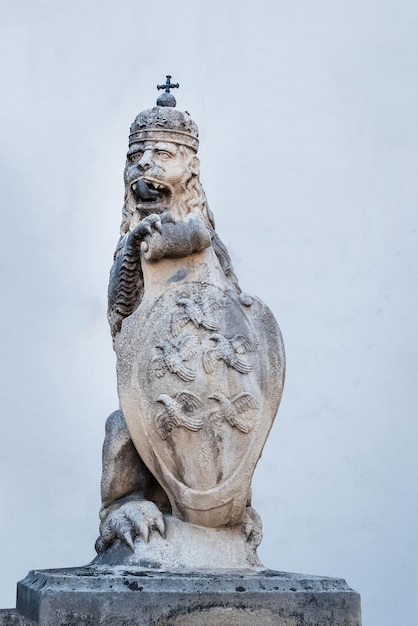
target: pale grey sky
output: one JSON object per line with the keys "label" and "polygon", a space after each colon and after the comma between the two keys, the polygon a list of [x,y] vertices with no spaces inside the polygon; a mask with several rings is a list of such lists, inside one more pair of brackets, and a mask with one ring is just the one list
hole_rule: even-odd
{"label": "pale grey sky", "polygon": [[264,299],[281,325],[287,351],[288,375],[282,406],[254,479],[254,503],[265,523],[260,556],[269,568],[341,577],[362,594],[364,626],[416,626],[417,516],[417,310],[418,3],[406,0],[295,0],[143,2],[136,0],[115,1],[3,0],[0,7],[1,86],[0,174],[3,226],[0,266],[3,287],[1,395],[2,421],[0,547],[0,607],[14,606],[15,584],[29,569],[79,565],[91,561],[98,524],[100,459],[105,417],[117,407],[115,362],[106,320],[107,277],[117,239],[123,195],[122,174],[130,122],[141,109],[154,105],[157,85],[169,72],[180,85],[178,107],[189,111],[201,129],[201,176],[220,234],[231,252],[243,289]]}

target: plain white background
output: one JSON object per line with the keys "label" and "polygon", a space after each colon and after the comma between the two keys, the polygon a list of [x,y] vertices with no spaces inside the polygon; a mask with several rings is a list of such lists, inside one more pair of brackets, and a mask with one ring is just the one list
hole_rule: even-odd
{"label": "plain white background", "polygon": [[418,4],[413,0],[294,0],[145,2],[141,0],[3,0],[0,5],[1,97],[1,340],[0,607],[15,606],[15,583],[31,569],[80,565],[92,560],[98,523],[100,460],[105,418],[117,407],[115,362],[106,320],[107,278],[118,233],[123,195],[122,177],[129,125],[139,111],[154,104],[157,84],[170,72],[179,83],[178,107],[190,111],[201,131],[201,177],[222,238],[228,246],[244,290],[259,296],[271,307],[283,331],[288,357],[287,383],[281,409],[254,478],[254,504],[263,517],[265,537],[259,553],[266,566],[281,570],[344,577],[362,596],[364,626],[417,626],[417,513],[417,300]]}

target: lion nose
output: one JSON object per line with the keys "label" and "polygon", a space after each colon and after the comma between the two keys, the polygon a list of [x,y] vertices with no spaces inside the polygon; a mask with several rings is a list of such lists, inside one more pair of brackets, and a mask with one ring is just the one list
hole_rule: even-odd
{"label": "lion nose", "polygon": [[137,163],[138,167],[142,170],[148,169],[152,163],[152,152],[149,150],[145,150],[141,158]]}

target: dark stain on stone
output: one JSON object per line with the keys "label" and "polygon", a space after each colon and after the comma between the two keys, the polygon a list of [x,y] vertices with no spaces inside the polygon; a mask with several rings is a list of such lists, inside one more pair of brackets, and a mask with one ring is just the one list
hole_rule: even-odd
{"label": "dark stain on stone", "polygon": [[143,589],[143,587],[138,585],[139,584],[135,581],[129,582],[131,581],[125,580],[124,583],[124,585],[128,587],[131,591],[142,591]]}
{"label": "dark stain on stone", "polygon": [[241,586],[237,586],[235,590],[239,592],[244,592],[247,590],[243,587]]}
{"label": "dark stain on stone", "polygon": [[187,269],[183,268],[177,271],[174,275],[169,278],[167,282],[171,283],[176,282],[178,282],[182,280],[186,277],[189,272]]}
{"label": "dark stain on stone", "polygon": [[283,573],[273,570],[264,570],[258,574],[264,577],[282,577],[284,576]]}
{"label": "dark stain on stone", "polygon": [[145,567],[153,569],[158,569],[161,567],[161,563],[160,562],[148,559],[140,559],[139,564],[143,567]]}

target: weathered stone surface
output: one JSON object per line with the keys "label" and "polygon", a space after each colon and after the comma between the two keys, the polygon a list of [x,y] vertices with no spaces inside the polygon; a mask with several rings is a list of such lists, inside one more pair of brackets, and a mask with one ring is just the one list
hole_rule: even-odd
{"label": "weathered stone surface", "polygon": [[[100,536],[96,544],[100,563],[133,565],[158,562],[163,569],[210,569],[215,562],[219,569],[256,570],[261,567],[256,550],[262,538],[261,519],[251,505],[251,480],[276,415],[283,389],[285,368],[284,346],[279,328],[269,308],[257,298],[242,293],[227,250],[215,230],[215,222],[200,181],[198,128],[188,113],[176,109],[172,98],[138,114],[132,125],[124,174],[125,193],[120,234],[110,275],[108,317],[117,358],[118,391],[121,409],[108,418],[103,454],[102,497]],[[122,540],[132,553],[114,546]]]}
{"label": "weathered stone surface", "polygon": [[240,528],[226,528],[216,529],[198,526],[181,521],[170,515],[164,516],[165,524],[165,536],[163,537],[158,533],[153,533],[151,538],[147,544],[140,537],[135,540],[133,550],[125,543],[118,540],[106,551],[99,554],[93,562],[93,565],[115,566],[122,565],[126,567],[139,566],[155,570],[170,571],[210,571],[237,570],[243,572],[251,570],[260,570],[264,569],[249,543],[245,541]]}
{"label": "weathered stone surface", "polygon": [[18,613],[16,609],[0,609],[0,626],[35,626],[34,622],[25,617]]}
{"label": "weathered stone surface", "polygon": [[252,574],[204,574],[156,573],[137,568],[126,570],[113,568],[109,570],[91,567],[64,570],[34,571],[18,584],[18,612],[40,626],[95,626],[101,624],[111,626],[361,626],[359,595],[348,587],[344,580],[269,571]]}

